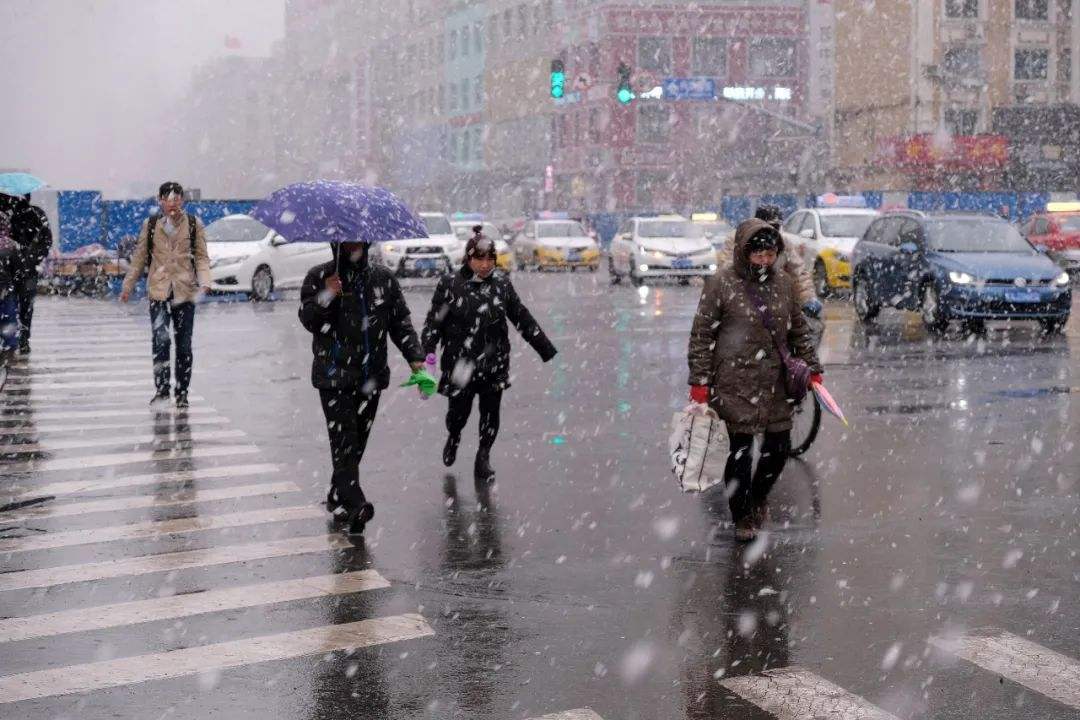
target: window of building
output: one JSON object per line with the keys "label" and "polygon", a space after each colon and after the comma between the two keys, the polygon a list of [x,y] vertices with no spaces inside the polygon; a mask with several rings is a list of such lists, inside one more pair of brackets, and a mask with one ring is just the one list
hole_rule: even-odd
{"label": "window of building", "polygon": [[474,80],[474,103],[475,107],[479,108],[483,106],[484,94],[483,75],[477,75]]}
{"label": "window of building", "polygon": [[467,164],[470,160],[471,156],[470,137],[470,133],[468,129],[464,129],[461,134],[460,160],[461,164]]}
{"label": "window of building", "polygon": [[643,143],[667,143],[670,136],[670,108],[664,105],[654,104],[643,104],[638,107],[637,141]]}
{"label": "window of building", "polygon": [[657,37],[639,37],[638,42],[638,67],[643,70],[653,71],[664,74],[669,73],[671,66],[671,44],[669,38]]}
{"label": "window of building", "polygon": [[537,3],[532,6],[532,30],[533,34],[538,34],[543,26],[543,21],[541,15],[541,6]]}
{"label": "window of building", "polygon": [[518,6],[518,35],[525,38],[528,34],[528,9],[526,5],[522,4]]}
{"label": "window of building", "polygon": [[498,28],[499,22],[497,13],[488,19],[487,28],[488,37],[487,39],[488,45],[494,48],[498,41]]}
{"label": "window of building", "polygon": [[458,87],[457,83],[450,82],[449,87],[448,96],[449,108],[450,112],[456,111],[458,107]]}
{"label": "window of building", "polygon": [[945,51],[942,62],[942,72],[946,77],[963,78],[977,78],[981,76],[981,52],[978,46],[960,46],[949,48]]}
{"label": "window of building", "polygon": [[1049,51],[1045,49],[1019,49],[1015,51],[1014,76],[1015,80],[1046,80],[1048,76]]}
{"label": "window of building", "polygon": [[1025,20],[1044,21],[1049,20],[1049,0],[1015,0],[1015,15],[1017,19]]}
{"label": "window of building", "polygon": [[749,46],[749,74],[752,79],[777,78],[789,78],[795,76],[795,41],[781,38],[758,38],[750,41]]}
{"label": "window of building", "polygon": [[716,77],[722,77],[726,75],[726,55],[727,47],[725,39],[703,37],[701,38],[694,38],[692,46],[692,71],[694,75]]}
{"label": "window of building", "polygon": [[461,57],[467,57],[470,53],[470,35],[469,28],[467,25],[462,27],[460,32],[461,44]]}
{"label": "window of building", "polygon": [[654,209],[658,203],[658,198],[663,198],[670,179],[666,173],[651,171],[639,171],[636,178],[635,191],[637,205],[642,208]]}
{"label": "window of building", "polygon": [[512,10],[508,8],[503,12],[503,37],[508,40],[512,35]]}
{"label": "window of building", "polygon": [[448,50],[449,52],[449,59],[454,60],[457,55],[457,30],[451,30],[449,34]]}
{"label": "window of building", "polygon": [[554,21],[554,15],[553,0],[544,0],[544,14],[545,22],[551,25]]}
{"label": "window of building", "polygon": [[946,129],[951,135],[958,136],[966,136],[976,134],[977,130],[979,115],[978,111],[974,109],[946,109],[944,115],[944,124]]}
{"label": "window of building", "polygon": [[483,53],[483,21],[479,21],[474,24],[473,30],[474,50],[478,55]]}
{"label": "window of building", "polygon": [[451,131],[448,135],[448,161],[452,163],[456,164],[458,160],[458,137],[456,131]]}
{"label": "window of building", "polygon": [[1072,70],[1071,49],[1066,48],[1059,51],[1057,71],[1058,82],[1071,82]]}
{"label": "window of building", "polygon": [[473,159],[477,162],[482,162],[483,158],[482,128],[478,125],[473,128]]}
{"label": "window of building", "polygon": [[945,5],[945,13],[948,18],[955,18],[974,19],[979,17],[979,0],[946,0]]}
{"label": "window of building", "polygon": [[461,80],[460,90],[461,88],[461,109],[466,112],[469,108],[470,100],[470,82],[468,78]]}

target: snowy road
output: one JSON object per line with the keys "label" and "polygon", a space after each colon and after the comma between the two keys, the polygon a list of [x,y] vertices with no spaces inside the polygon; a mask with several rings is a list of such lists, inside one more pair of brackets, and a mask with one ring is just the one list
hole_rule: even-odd
{"label": "snowy road", "polygon": [[[445,401],[393,388],[385,394],[365,465],[365,488],[378,509],[363,547],[336,533],[317,504],[325,496],[329,457],[317,395],[310,386],[310,337],[298,326],[295,297],[269,304],[213,303],[201,307],[196,322],[192,410],[185,416],[147,411],[151,388],[147,308],[44,297],[38,306],[33,357],[15,371],[0,401],[0,715],[15,718],[545,718],[549,720],[762,719],[1066,719],[1080,714],[1080,604],[1076,597],[1080,519],[1080,322],[1073,320],[1066,337],[1043,339],[1032,328],[992,328],[987,338],[928,338],[915,316],[886,314],[872,333],[858,327],[844,302],[827,303],[826,381],[852,421],[848,430],[829,418],[806,459],[792,462],[774,493],[773,531],[747,548],[733,543],[723,494],[680,495],[667,469],[666,444],[671,414],[684,404],[687,334],[699,287],[612,288],[602,274],[518,275],[517,289],[561,351],[548,366],[516,339],[514,387],[505,396],[494,489],[475,488],[470,475],[476,420],[469,427],[454,473],[440,466]],[[411,282],[406,294],[419,324],[433,285]],[[404,379],[404,362],[394,356],[395,379]]]}

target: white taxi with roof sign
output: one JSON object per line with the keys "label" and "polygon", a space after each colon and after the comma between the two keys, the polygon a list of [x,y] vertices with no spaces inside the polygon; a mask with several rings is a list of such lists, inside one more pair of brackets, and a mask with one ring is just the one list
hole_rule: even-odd
{"label": "white taxi with roof sign", "polygon": [[815,291],[820,298],[851,288],[851,258],[854,247],[872,221],[879,215],[878,211],[868,208],[863,196],[840,196],[828,194],[817,198],[818,207],[799,210],[788,217],[780,230],[787,249],[799,252],[813,275]]}
{"label": "white taxi with roof sign", "polygon": [[612,283],[618,283],[625,276],[636,286],[651,278],[676,278],[687,283],[691,277],[708,277],[717,271],[717,257],[712,242],[694,232],[687,218],[677,215],[632,217],[624,222],[613,239],[609,255],[609,270]]}

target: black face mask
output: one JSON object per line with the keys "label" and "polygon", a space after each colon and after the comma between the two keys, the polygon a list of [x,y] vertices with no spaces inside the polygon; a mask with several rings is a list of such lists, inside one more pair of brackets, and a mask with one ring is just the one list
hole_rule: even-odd
{"label": "black face mask", "polygon": [[772,268],[768,265],[761,265],[750,263],[748,265],[750,277],[760,282],[765,281],[769,277]]}

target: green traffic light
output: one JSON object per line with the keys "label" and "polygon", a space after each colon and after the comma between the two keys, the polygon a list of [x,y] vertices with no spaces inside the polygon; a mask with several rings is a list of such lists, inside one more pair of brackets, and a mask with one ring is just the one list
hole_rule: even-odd
{"label": "green traffic light", "polygon": [[551,96],[556,99],[564,97],[565,80],[565,76],[564,72],[554,71],[551,74]]}
{"label": "green traffic light", "polygon": [[623,87],[618,89],[617,96],[618,101],[623,104],[629,104],[634,98],[634,93],[628,88]]}

